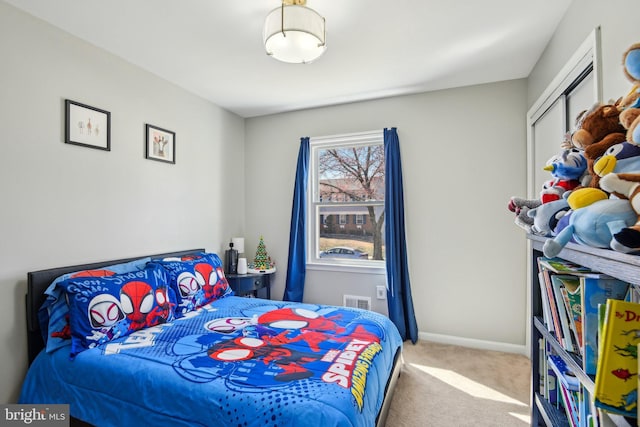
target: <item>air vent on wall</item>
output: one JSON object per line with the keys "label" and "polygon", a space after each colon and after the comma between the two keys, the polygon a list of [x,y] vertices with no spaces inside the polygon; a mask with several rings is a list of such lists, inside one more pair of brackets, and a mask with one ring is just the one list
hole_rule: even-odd
{"label": "air vent on wall", "polygon": [[343,306],[348,307],[357,308],[369,310],[371,309],[371,298],[363,296],[343,295]]}

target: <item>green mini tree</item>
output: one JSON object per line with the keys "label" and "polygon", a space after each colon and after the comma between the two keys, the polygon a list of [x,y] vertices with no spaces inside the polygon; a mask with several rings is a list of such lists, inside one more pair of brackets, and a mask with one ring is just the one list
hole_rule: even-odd
{"label": "green mini tree", "polygon": [[259,242],[256,252],[254,263],[254,269],[259,270],[267,270],[272,268],[271,258],[269,257],[264,243],[263,236],[261,236]]}

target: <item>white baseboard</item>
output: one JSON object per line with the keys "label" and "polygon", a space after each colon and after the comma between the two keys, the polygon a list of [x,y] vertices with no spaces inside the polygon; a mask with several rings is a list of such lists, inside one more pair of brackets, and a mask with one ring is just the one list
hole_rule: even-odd
{"label": "white baseboard", "polygon": [[517,345],[513,344],[473,339],[453,336],[430,333],[422,332],[418,332],[419,339],[439,343],[486,350],[496,351],[519,354],[530,357],[528,353],[525,345]]}

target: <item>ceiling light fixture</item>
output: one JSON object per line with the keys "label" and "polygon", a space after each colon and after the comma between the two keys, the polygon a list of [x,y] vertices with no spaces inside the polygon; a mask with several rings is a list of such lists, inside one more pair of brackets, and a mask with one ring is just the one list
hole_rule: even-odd
{"label": "ceiling light fixture", "polygon": [[306,7],[306,0],[283,0],[281,7],[275,9],[267,15],[264,26],[263,39],[267,54],[280,61],[288,63],[310,63],[322,55],[326,49],[326,40],[325,19],[314,10]]}

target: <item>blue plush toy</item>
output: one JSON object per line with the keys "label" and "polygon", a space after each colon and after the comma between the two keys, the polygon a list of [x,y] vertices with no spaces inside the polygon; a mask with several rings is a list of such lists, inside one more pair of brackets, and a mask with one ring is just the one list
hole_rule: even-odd
{"label": "blue plush toy", "polygon": [[570,209],[567,198],[571,191],[564,193],[561,199],[542,204],[536,208],[528,210],[527,215],[534,220],[530,230],[534,234],[544,236],[553,236],[557,233],[555,231],[559,221]]}
{"label": "blue plush toy", "polygon": [[599,248],[609,248],[626,253],[626,249],[619,247],[612,236],[624,228],[633,225],[637,220],[637,214],[632,208],[628,200],[616,199],[606,199],[597,201],[587,206],[575,210],[570,214],[568,226],[560,231],[554,239],[547,240],[543,247],[543,252],[546,257],[556,257],[572,238],[578,244]]}
{"label": "blue plush toy", "polygon": [[625,141],[621,143],[609,147],[602,157],[595,162],[594,167],[594,171],[601,177],[611,173],[636,173],[640,171],[640,146]]}
{"label": "blue plush toy", "polygon": [[[531,230],[535,219],[528,213],[533,209],[545,204],[562,199],[565,192],[573,190],[581,185],[581,179],[587,170],[587,162],[582,151],[572,148],[563,148],[561,152],[555,155],[548,160],[544,168],[545,171],[551,172],[553,179],[544,183],[539,199],[527,199],[516,197],[511,198],[508,205],[509,210],[516,213],[516,218],[515,223],[526,231],[541,235],[541,228],[537,231]],[[570,134],[565,135],[565,142],[570,143]],[[546,210],[545,214],[551,213]]]}

